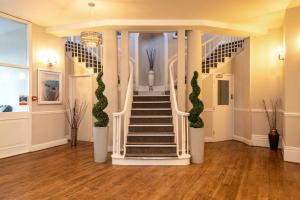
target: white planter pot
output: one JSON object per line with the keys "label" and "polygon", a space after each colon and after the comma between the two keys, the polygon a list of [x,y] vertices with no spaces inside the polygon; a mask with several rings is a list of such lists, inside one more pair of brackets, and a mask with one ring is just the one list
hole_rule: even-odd
{"label": "white planter pot", "polygon": [[194,128],[190,127],[190,143],[191,161],[193,163],[203,163],[204,157],[204,128]]}
{"label": "white planter pot", "polygon": [[93,129],[93,133],[94,151],[94,158],[95,162],[100,163],[102,163],[106,161],[107,159],[107,153],[108,145],[107,147],[108,135],[108,128],[106,127],[94,127]]}
{"label": "white planter pot", "polygon": [[152,70],[148,72],[148,83],[149,87],[153,87],[154,85],[155,75],[153,70]]}

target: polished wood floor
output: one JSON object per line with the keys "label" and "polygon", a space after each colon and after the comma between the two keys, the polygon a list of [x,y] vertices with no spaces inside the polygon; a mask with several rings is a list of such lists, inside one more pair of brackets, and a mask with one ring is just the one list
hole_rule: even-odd
{"label": "polished wood floor", "polygon": [[140,199],[146,200],[165,199],[175,200],[180,199],[226,199],[230,200],[237,199],[243,200],[252,199],[276,199],[280,200],[291,199],[300,200],[300,164],[284,163],[280,151],[275,152],[265,148],[251,147],[234,141],[215,143],[207,143],[205,149],[205,162],[201,165],[179,166],[112,166],[109,162],[105,164],[97,164],[93,162],[92,145],[88,143],[82,143],[76,148],[72,148],[66,145],[46,150],[13,157],[0,160],[0,200],[14,199],[28,200],[51,199],[55,200],[66,199],[85,199],[89,200],[96,199],[131,199],[135,200]]}

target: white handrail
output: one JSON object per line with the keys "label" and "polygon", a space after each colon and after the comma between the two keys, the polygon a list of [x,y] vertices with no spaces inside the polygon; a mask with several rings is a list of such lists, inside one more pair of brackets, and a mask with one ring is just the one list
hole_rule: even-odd
{"label": "white handrail", "polygon": [[[173,71],[173,67],[176,60],[175,60],[170,63],[169,67],[170,85],[170,97],[172,110],[173,122],[175,129],[174,131],[175,133],[176,152],[178,157],[183,158],[190,158],[189,149],[188,123],[188,119],[189,113],[184,112],[179,110],[178,107],[175,88],[174,82]],[[181,131],[179,132],[180,124],[181,126]],[[180,138],[180,133],[181,132],[181,136]]]}
{"label": "white handrail", "polygon": [[[129,120],[131,112],[133,93],[133,66],[131,62],[129,64],[130,68],[130,72],[129,77],[125,101],[123,110],[121,112],[113,113],[113,146],[112,157],[115,158],[124,158],[126,153],[126,146],[128,131]],[[123,134],[123,145],[121,144],[122,140],[122,130],[124,131]],[[123,150],[123,154],[121,154],[122,149]]]}

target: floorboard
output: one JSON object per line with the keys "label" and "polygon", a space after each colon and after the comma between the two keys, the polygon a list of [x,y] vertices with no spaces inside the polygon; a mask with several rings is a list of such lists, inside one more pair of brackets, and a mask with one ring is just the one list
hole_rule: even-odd
{"label": "floorboard", "polygon": [[111,160],[104,164],[97,164],[93,162],[93,151],[92,144],[87,142],[80,142],[76,148],[71,148],[69,144],[45,150],[7,158],[0,160],[0,199],[7,200],[56,199],[84,199],[113,199],[154,200],[158,199],[171,200],[182,199],[251,200],[261,199],[300,200],[300,164],[283,162],[280,150],[276,151],[271,151],[267,148],[251,147],[237,141],[225,141],[227,142],[209,143],[205,144],[205,164],[185,166],[111,166]]}

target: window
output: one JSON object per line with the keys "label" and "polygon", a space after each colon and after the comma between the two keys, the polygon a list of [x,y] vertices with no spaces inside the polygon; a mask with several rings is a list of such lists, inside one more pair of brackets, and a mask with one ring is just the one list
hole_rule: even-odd
{"label": "window", "polygon": [[218,80],[218,105],[229,105],[229,81],[227,80]]}
{"label": "window", "polygon": [[20,112],[29,111],[28,107],[29,85],[29,77],[28,46],[27,32],[28,30],[27,24],[13,19],[0,16],[0,112]]}

